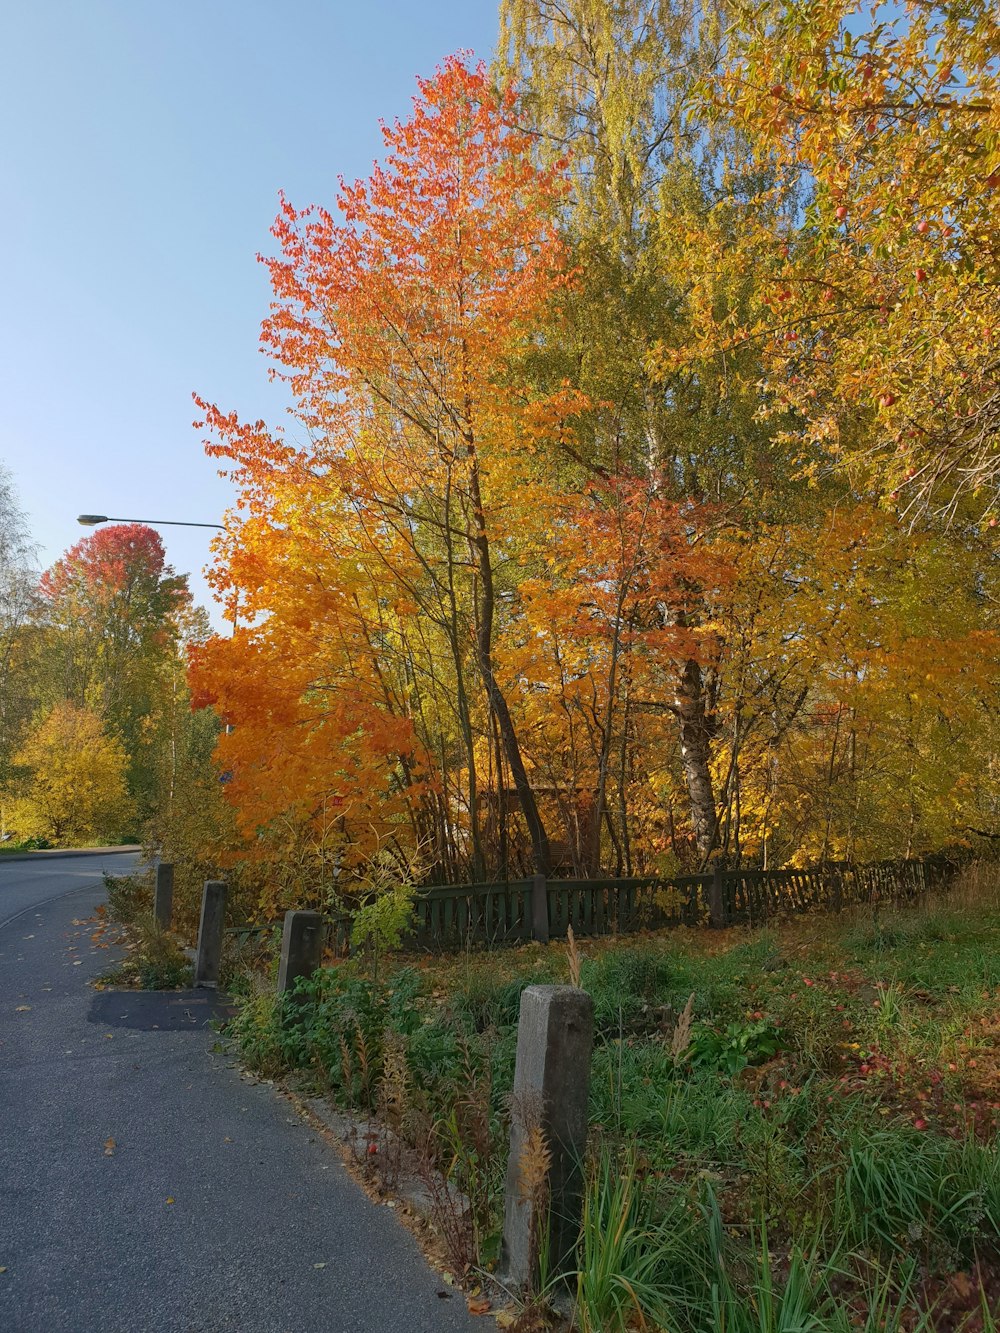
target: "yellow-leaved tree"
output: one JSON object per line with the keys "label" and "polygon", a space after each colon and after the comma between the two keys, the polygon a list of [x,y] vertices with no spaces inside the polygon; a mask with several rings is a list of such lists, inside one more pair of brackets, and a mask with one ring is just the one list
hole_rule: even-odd
{"label": "yellow-leaved tree", "polygon": [[126,829],[132,812],[126,789],[127,755],[121,743],[105,734],[95,713],[64,702],[57,705],[31,733],[13,761],[23,773],[10,809],[9,825],[20,839],[41,838],[59,845],[78,845],[120,836]]}
{"label": "yellow-leaved tree", "polygon": [[[741,199],[724,198],[676,237],[688,275],[689,337],[680,349],[666,339],[650,358],[650,372],[667,386],[682,367],[694,372],[711,356],[727,366],[753,346],[761,356],[760,415],[786,421],[778,437],[797,449],[805,474],[815,477],[839,463],[853,487],[903,511],[911,522],[922,514],[997,525],[1000,474],[997,327],[1000,258],[1000,18],[993,0],[911,0],[870,9],[859,0],[771,0],[742,6],[726,56],[704,86],[714,120],[740,138],[744,161],[756,168],[758,186]],[[733,274],[754,273],[756,283],[743,309],[725,305],[725,287]]]}

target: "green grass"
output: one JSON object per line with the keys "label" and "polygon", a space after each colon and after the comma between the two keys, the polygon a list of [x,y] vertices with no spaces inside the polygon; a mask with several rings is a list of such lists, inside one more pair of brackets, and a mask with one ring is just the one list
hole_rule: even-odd
{"label": "green grass", "polygon": [[[992,1328],[1000,1279],[1000,1159],[994,1116],[1000,1103],[1000,906],[990,881],[930,909],[802,920],[763,933],[673,931],[658,937],[583,942],[581,981],[595,1001],[586,1202],[575,1286],[577,1327],[607,1333],[637,1327],[767,1333],[822,1329],[956,1330],[975,1315],[977,1328]],[[552,945],[404,964],[375,982],[352,963],[328,969],[303,986],[304,1010],[265,997],[249,1000],[233,1027],[248,1060],[270,1074],[295,1066],[346,1107],[391,1114],[403,1133],[465,1192],[475,1194],[475,1237],[483,1260],[494,1252],[500,1217],[518,1010],[524,984],[568,980],[565,947]],[[690,996],[693,1021],[685,1049],[678,1051],[673,1032]]]}

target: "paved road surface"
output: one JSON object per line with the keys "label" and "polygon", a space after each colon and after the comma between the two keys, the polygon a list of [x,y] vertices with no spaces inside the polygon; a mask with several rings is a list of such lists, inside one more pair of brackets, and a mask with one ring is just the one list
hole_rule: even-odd
{"label": "paved road surface", "polygon": [[[371,1204],[349,1178],[337,1155],[270,1087],[245,1082],[222,1054],[204,1024],[205,995],[151,997],[130,992],[95,992],[85,983],[107,965],[108,953],[93,946],[85,920],[101,900],[102,857],[0,864],[0,1265],[0,1326],[3,1333],[430,1333],[490,1329],[494,1324],[467,1315],[463,1299],[443,1286],[389,1210]],[[108,870],[125,871],[135,857],[108,857]]]}
{"label": "paved road surface", "polygon": [[0,857],[0,930],[13,917],[21,912],[67,893],[75,888],[91,890],[95,884],[100,884],[103,870],[113,874],[127,873],[140,863],[141,858],[135,853],[112,853],[76,856],[42,854],[30,859]]}

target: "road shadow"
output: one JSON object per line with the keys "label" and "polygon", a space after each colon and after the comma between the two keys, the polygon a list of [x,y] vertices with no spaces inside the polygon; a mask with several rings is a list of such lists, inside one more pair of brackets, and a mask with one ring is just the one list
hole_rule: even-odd
{"label": "road shadow", "polygon": [[87,1017],[89,1022],[107,1028],[119,1028],[145,1031],[160,1030],[176,1031],[181,1030],[199,1031],[212,1021],[225,1022],[237,1013],[236,1007],[226,995],[201,989],[182,991],[141,991],[122,989],[101,991],[94,996]]}

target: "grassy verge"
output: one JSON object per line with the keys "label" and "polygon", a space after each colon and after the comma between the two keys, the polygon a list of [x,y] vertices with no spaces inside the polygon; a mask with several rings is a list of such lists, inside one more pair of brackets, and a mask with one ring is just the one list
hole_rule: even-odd
{"label": "grassy verge", "polygon": [[[596,1023],[586,1208],[578,1255],[574,1321],[586,1333],[642,1327],[706,1331],[993,1329],[1000,1290],[1000,1162],[996,1134],[1000,1097],[1000,896],[990,874],[974,870],[948,900],[906,913],[815,918],[765,932],[672,932],[659,937],[585,943],[579,981],[594,998]],[[564,945],[432,960],[401,960],[375,981],[354,963],[326,968],[303,987],[312,1003],[300,1011],[249,985],[233,1029],[248,1063],[270,1075],[297,1068],[343,1107],[382,1117],[469,1202],[446,1219],[452,1263],[458,1270],[489,1266],[497,1253],[519,997],[524,984],[569,979]]]}
{"label": "grassy verge", "polygon": [[150,990],[182,989],[191,985],[192,967],[179,941],[172,933],[161,928],[153,914],[152,874],[148,873],[126,876],[104,876],[106,902],[98,911],[103,923],[102,930],[114,932],[114,942],[124,946],[125,954],[121,961],[96,979],[97,987],[134,987]]}

